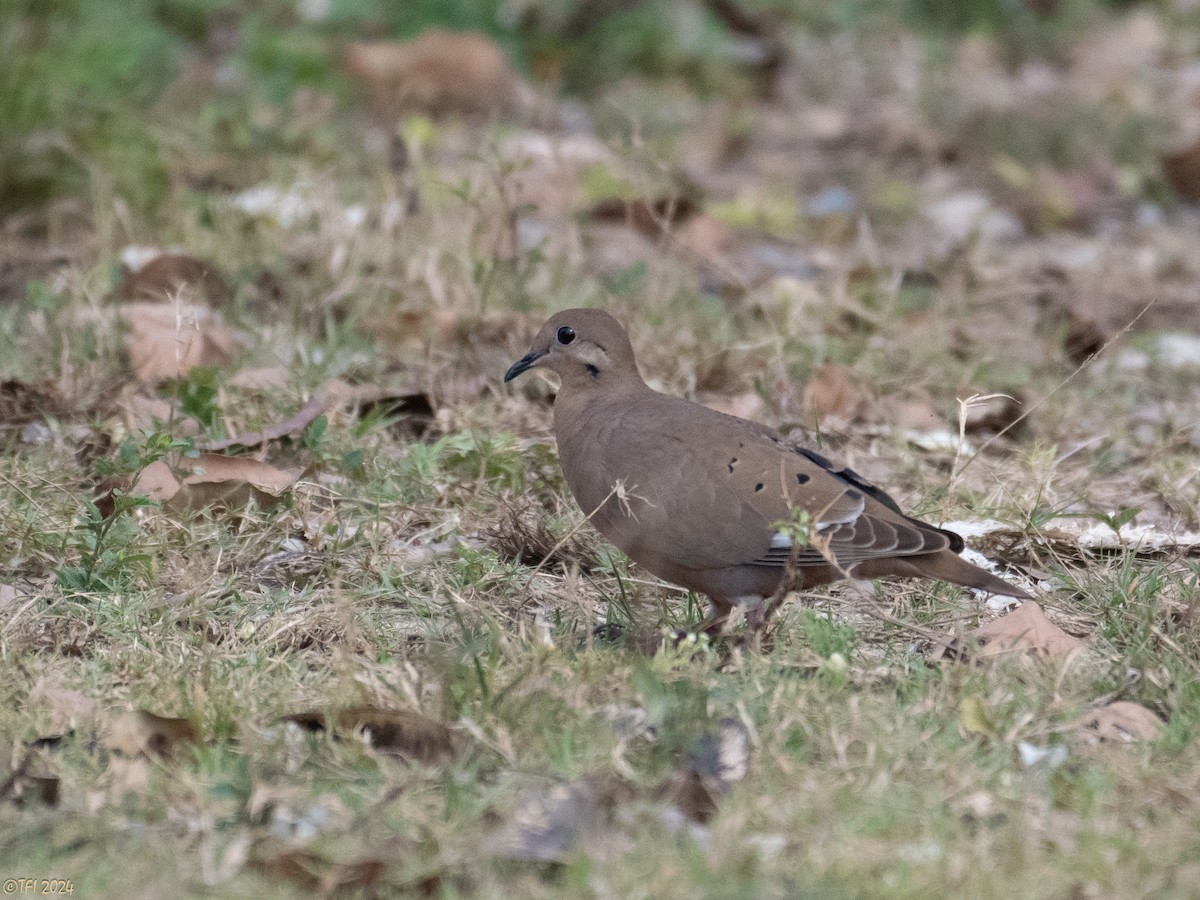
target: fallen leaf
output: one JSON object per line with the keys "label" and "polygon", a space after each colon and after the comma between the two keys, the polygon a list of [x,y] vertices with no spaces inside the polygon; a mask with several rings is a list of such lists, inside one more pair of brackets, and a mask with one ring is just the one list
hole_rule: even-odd
{"label": "fallen leaf", "polygon": [[674,236],[681,247],[702,262],[714,265],[730,265],[728,257],[735,249],[734,231],[725,223],[709,215],[698,214],[685,221]]}
{"label": "fallen leaf", "polygon": [[154,500],[164,502],[173,498],[180,488],[180,482],[167,464],[163,460],[158,460],[149,464],[139,473],[132,486],[132,491],[143,494]]}
{"label": "fallen leaf", "polygon": [[115,292],[118,298],[131,301],[169,301],[186,291],[192,298],[217,303],[231,300],[233,291],[215,263],[192,255],[167,252],[155,256],[139,268],[127,270]]}
{"label": "fallen leaf", "polygon": [[139,302],[122,306],[121,315],[131,323],[126,345],[134,375],[141,381],[151,383],[185,377],[191,369],[200,366],[218,367],[228,363],[236,343],[233,331],[225,325],[217,314],[206,308],[194,305]]}
{"label": "fallen leaf", "polygon": [[524,99],[528,89],[510,65],[504,53],[496,43],[482,34],[431,29],[411,41],[350,42],[344,50],[347,72],[364,88],[374,113],[381,119],[391,121],[406,112],[421,111],[436,115],[454,112],[493,115],[513,109]]}
{"label": "fallen leaf", "polygon": [[96,487],[93,501],[102,516],[107,517],[111,516],[115,508],[114,491],[120,490],[130,494],[138,494],[163,504],[171,500],[180,491],[181,483],[166,462],[159,460],[151,463],[135,476],[115,476],[104,479]]}
{"label": "fallen leaf", "polygon": [[805,423],[812,427],[835,430],[844,428],[862,415],[866,405],[866,394],[856,385],[851,369],[842,365],[830,363],[819,366],[815,369],[805,386],[802,399]]}
{"label": "fallen leaf", "polygon": [[1131,701],[1114,701],[1088,714],[1082,722],[1080,727],[1085,736],[1094,741],[1128,743],[1137,740],[1153,740],[1160,736],[1165,727],[1162,721],[1154,712],[1139,704]]}
{"label": "fallen leaf", "polygon": [[149,758],[171,757],[184,748],[199,744],[200,740],[198,729],[190,719],[163,717],[144,710],[136,710],[118,716],[110,722],[104,737],[104,743],[109,749],[130,757],[141,756]]}
{"label": "fallen leaf", "polygon": [[1028,653],[1042,658],[1051,659],[1068,656],[1080,650],[1084,645],[1082,641],[1068,634],[1047,619],[1039,604],[1033,601],[1025,601],[1015,610],[975,630],[972,635],[981,645],[975,656],[979,659],[1018,655]]}
{"label": "fallen leaf", "polygon": [[8,584],[0,583],[0,610],[15,604],[20,594],[18,590],[14,585]]}
{"label": "fallen leaf", "polygon": [[520,249],[527,250],[541,242],[537,240],[527,242],[521,231],[532,228],[536,234],[539,220],[549,223],[560,221],[577,206],[579,190],[579,166],[564,161],[543,159],[514,163],[514,170],[505,174],[500,181],[503,189],[501,195],[505,208],[518,214],[520,218],[516,224],[516,239]]}
{"label": "fallen leaf", "polygon": [[377,414],[387,419],[394,419],[394,431],[409,432],[419,437],[428,431],[434,420],[435,410],[430,394],[424,390],[388,388],[376,385],[351,384],[339,378],[326,383],[325,388],[328,409],[343,408],[356,411],[361,415]]}
{"label": "fallen leaf", "polygon": [[[433,764],[455,754],[454,733],[445,725],[419,713],[411,711],[359,707],[339,711],[334,718],[334,734],[351,733],[360,735],[371,748],[425,764]],[[284,717],[283,721],[290,722],[312,731],[327,730],[328,719],[325,713],[317,711],[292,714]]]}
{"label": "fallen leaf", "polygon": [[1170,186],[1185,200],[1192,203],[1200,203],[1200,141],[1166,154],[1161,158],[1163,173]]}
{"label": "fallen leaf", "polygon": [[287,368],[280,366],[272,366],[241,370],[229,380],[228,384],[232,387],[257,391],[266,391],[286,388],[290,383],[291,373]]}
{"label": "fallen leaf", "polygon": [[872,417],[886,422],[894,428],[906,431],[941,434],[949,431],[949,427],[929,400],[922,398],[885,398],[874,404]]}
{"label": "fallen leaf", "polygon": [[178,403],[160,397],[125,391],[119,403],[119,408],[122,414],[121,419],[127,430],[152,430],[166,423],[171,423],[173,433],[183,437],[194,437],[201,432],[202,426],[193,416],[181,414]]}
{"label": "fallen leaf", "polygon": [[309,850],[292,847],[278,847],[273,845],[267,850],[257,848],[248,863],[252,868],[272,878],[290,881],[313,896],[328,897],[348,892],[371,891],[379,883],[386,869],[386,863],[380,859],[366,858],[351,862],[332,862]]}
{"label": "fallen leaf", "polygon": [[270,508],[292,487],[302,474],[302,469],[279,469],[267,463],[246,456],[227,456],[211,453],[206,453],[186,462],[190,473],[182,479],[180,488],[163,507],[173,514],[193,513],[208,507],[238,509],[253,499],[261,508]]}
{"label": "fallen leaf", "polygon": [[249,432],[226,439],[202,441],[196,442],[196,449],[207,452],[221,451],[234,447],[250,448],[285,437],[298,435],[302,432],[326,410],[327,403],[324,397],[314,396],[302,408],[289,418],[260,432]]}
{"label": "fallen leaf", "polygon": [[1080,364],[1101,351],[1112,336],[1096,321],[1081,316],[1073,312],[1069,312],[1068,327],[1063,339],[1064,349],[1068,357],[1073,363]]}
{"label": "fallen leaf", "polygon": [[966,433],[987,432],[998,432],[1015,425],[1023,413],[1023,403],[1021,399],[1002,394],[992,394],[973,398],[965,402],[964,426]]}

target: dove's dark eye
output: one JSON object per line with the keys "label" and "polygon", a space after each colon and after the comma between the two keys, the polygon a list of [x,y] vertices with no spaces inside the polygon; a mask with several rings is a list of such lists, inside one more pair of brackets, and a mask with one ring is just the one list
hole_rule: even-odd
{"label": "dove's dark eye", "polygon": [[570,326],[562,326],[557,331],[556,336],[558,343],[565,346],[570,344],[576,339],[576,333]]}

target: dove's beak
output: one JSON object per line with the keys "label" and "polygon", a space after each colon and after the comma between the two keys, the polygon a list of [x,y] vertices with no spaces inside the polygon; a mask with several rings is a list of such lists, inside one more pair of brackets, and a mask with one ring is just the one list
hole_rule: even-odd
{"label": "dove's beak", "polygon": [[506,383],[511,381],[526,371],[536,366],[539,360],[545,356],[548,351],[540,350],[532,350],[510,367],[507,371],[503,379]]}

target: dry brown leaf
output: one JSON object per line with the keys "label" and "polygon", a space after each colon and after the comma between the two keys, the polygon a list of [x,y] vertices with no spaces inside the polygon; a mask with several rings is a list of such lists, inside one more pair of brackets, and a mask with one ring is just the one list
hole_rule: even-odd
{"label": "dry brown leaf", "polygon": [[378,884],[386,870],[386,863],[380,859],[367,858],[352,862],[332,862],[304,848],[276,848],[274,852],[257,849],[248,863],[251,867],[267,876],[292,882],[313,896],[328,897],[348,892],[369,891]]}
{"label": "dry brown leaf", "polygon": [[687,220],[679,229],[676,235],[676,239],[681,247],[703,262],[715,264],[722,263],[735,248],[734,231],[725,223],[706,214],[698,214]]}
{"label": "dry brown leaf", "polygon": [[1164,176],[1173,189],[1184,199],[1193,203],[1200,203],[1200,141],[1162,156],[1161,163]]}
{"label": "dry brown leaf", "polygon": [[228,381],[230,386],[247,390],[266,391],[286,388],[290,380],[290,371],[281,365],[241,370]]}
{"label": "dry brown leaf", "polygon": [[1098,742],[1110,742],[1127,743],[1137,740],[1152,740],[1160,736],[1164,728],[1162,720],[1153,712],[1140,704],[1130,701],[1115,701],[1089,713],[1079,727],[1087,737]]}
{"label": "dry brown leaf", "polygon": [[1024,404],[1021,398],[1000,394],[993,394],[976,399],[966,405],[964,426],[967,433],[986,432],[998,432],[1015,425],[1023,413]]}
{"label": "dry brown leaf", "polygon": [[688,820],[702,824],[707,824],[717,812],[719,797],[714,794],[699,775],[692,768],[683,768],[658,789],[657,798],[672,805]]}
{"label": "dry brown leaf", "polygon": [[514,171],[506,174],[502,181],[505,201],[508,209],[537,214],[547,217],[565,216],[577,205],[579,191],[579,166],[555,159],[539,159],[520,166]]}
{"label": "dry brown leaf", "polygon": [[163,717],[144,710],[136,710],[118,716],[110,722],[104,737],[104,744],[111,750],[131,757],[142,756],[149,758],[169,757],[186,747],[200,743],[199,731],[190,719]]}
{"label": "dry brown leaf", "polygon": [[327,403],[324,397],[314,396],[302,408],[289,418],[260,432],[249,432],[226,439],[203,441],[197,442],[196,447],[202,451],[221,451],[234,447],[254,447],[270,441],[299,434],[326,411]]}
{"label": "dry brown leaf", "polygon": [[280,469],[267,463],[248,457],[206,453],[193,460],[186,461],[191,473],[183,478],[180,489],[163,507],[174,514],[192,513],[208,507],[238,509],[253,499],[261,508],[270,508],[291,488],[303,473],[302,469]]}
{"label": "dry brown leaf", "polygon": [[125,305],[120,313],[131,323],[126,345],[134,374],[141,382],[152,383],[185,377],[191,369],[200,366],[218,366],[226,364],[232,356],[236,341],[233,331],[225,325],[217,314],[202,306],[146,302]]}
{"label": "dry brown leaf", "polygon": [[1064,337],[1064,349],[1071,361],[1077,364],[1081,364],[1091,357],[1100,352],[1112,336],[1105,328],[1092,319],[1083,317],[1068,310],[1068,327]]}
{"label": "dry brown leaf", "polygon": [[[334,734],[351,733],[360,735],[369,746],[382,752],[395,754],[410,760],[432,765],[455,754],[454,733],[445,725],[419,713],[411,711],[359,707],[339,711],[335,717]],[[325,730],[329,720],[324,712],[311,711],[288,715],[283,719],[312,731]]]}
{"label": "dry brown leaf", "polygon": [[93,501],[102,515],[108,517],[113,513],[115,506],[113,492],[119,489],[127,493],[143,495],[164,505],[179,493],[181,483],[166,462],[157,460],[146,467],[133,479],[127,476],[114,476],[103,480],[97,485]]}
{"label": "dry brown leaf", "polygon": [[529,91],[510,65],[503,51],[488,37],[477,33],[430,30],[412,41],[351,42],[345,48],[346,69],[365,91],[375,114],[383,120],[391,120],[405,112],[417,110],[435,114],[454,112],[492,115],[513,109]]}
{"label": "dry brown leaf", "polygon": [[151,463],[139,473],[133,485],[132,490],[161,502],[165,502],[173,498],[180,488],[180,482],[167,464],[162,459]]}
{"label": "dry brown leaf", "polygon": [[430,393],[419,389],[388,388],[370,384],[351,384],[339,378],[325,383],[326,409],[344,408],[365,415],[377,412],[385,418],[396,419],[395,429],[420,436],[428,430],[435,417],[435,410]]}
{"label": "dry brown leaf", "polygon": [[162,424],[171,423],[172,433],[184,437],[193,437],[199,434],[202,429],[198,420],[191,416],[182,415],[178,408],[178,404],[161,397],[153,397],[125,390],[118,405],[121,413],[121,421],[128,430],[151,430]]}
{"label": "dry brown leaf", "polygon": [[1080,650],[1084,645],[1082,641],[1068,634],[1047,619],[1040,605],[1033,601],[1025,601],[1015,610],[975,630],[971,635],[981,644],[976,659],[1014,656],[1027,653],[1048,659],[1066,657]]}
{"label": "dry brown leaf", "polygon": [[856,383],[852,371],[844,365],[829,363],[820,366],[815,370],[805,386],[802,400],[805,422],[808,426],[829,429],[841,429],[860,418],[866,406],[866,395]]}
{"label": "dry brown leaf", "polygon": [[161,253],[136,270],[126,271],[115,293],[120,299],[132,301],[164,301],[173,299],[183,291],[214,304],[232,299],[232,290],[217,266],[208,260],[182,253]]}
{"label": "dry brown leaf", "polygon": [[949,431],[949,426],[929,401],[922,398],[886,398],[876,403],[873,412],[873,417],[885,422],[895,428],[911,431],[931,433],[941,433]]}

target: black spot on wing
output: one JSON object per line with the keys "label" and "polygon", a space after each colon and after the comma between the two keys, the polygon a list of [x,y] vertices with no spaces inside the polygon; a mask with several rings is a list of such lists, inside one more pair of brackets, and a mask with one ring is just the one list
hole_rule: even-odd
{"label": "black spot on wing", "polygon": [[754,490],[756,493],[762,491],[765,485],[761,482],[755,484]]}
{"label": "black spot on wing", "polygon": [[804,473],[797,473],[796,477],[798,484],[803,485],[811,480],[810,476]]}

